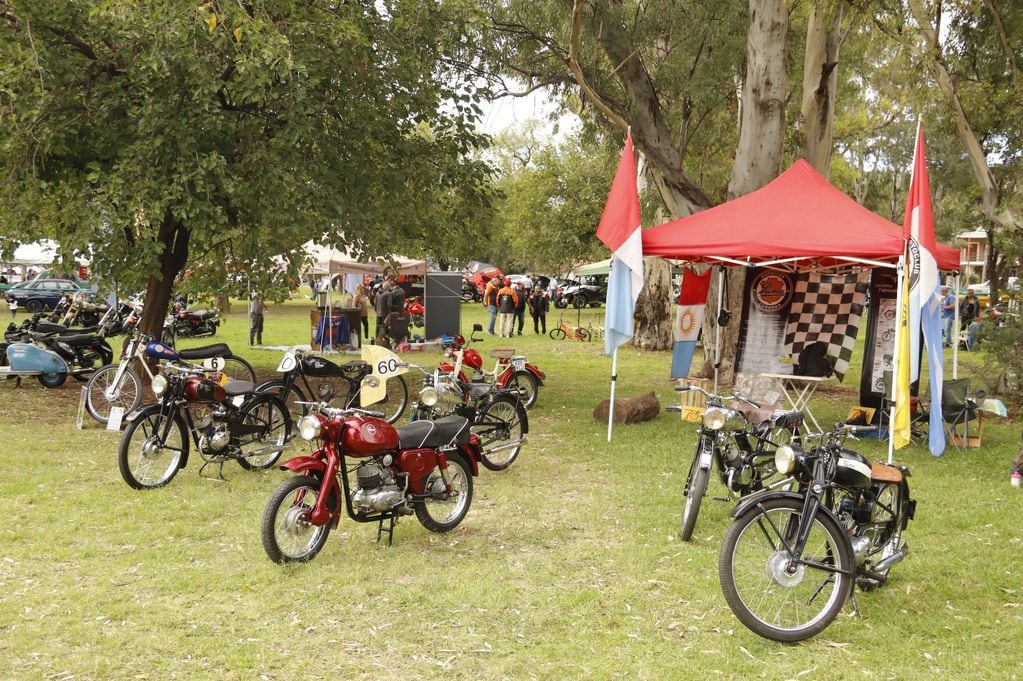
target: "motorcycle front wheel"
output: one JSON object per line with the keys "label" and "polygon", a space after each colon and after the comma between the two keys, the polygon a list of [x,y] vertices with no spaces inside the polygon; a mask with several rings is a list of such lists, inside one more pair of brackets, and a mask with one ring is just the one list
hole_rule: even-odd
{"label": "motorcycle front wheel", "polygon": [[518,406],[512,398],[505,396],[496,399],[482,408],[470,429],[477,434],[480,440],[481,460],[485,467],[493,471],[505,470],[515,461],[521,449],[521,442],[524,436],[522,421]]}
{"label": "motorcycle front wheel", "polygon": [[805,547],[799,559],[793,559],[788,548],[794,544],[803,508],[802,499],[774,498],[750,508],[736,519],[725,535],[719,558],[719,577],[726,602],[740,621],[759,636],[781,642],[794,642],[808,639],[825,629],[835,618],[852,592],[855,563],[848,538],[830,516],[820,513],[815,515]]}
{"label": "motorcycle front wheel", "polygon": [[274,465],[280,458],[290,438],[292,425],[291,417],[280,400],[271,395],[257,394],[240,408],[239,424],[244,428],[257,428],[259,432],[240,435],[238,463],[246,470],[265,470]]}
{"label": "motorcycle front wheel", "polygon": [[445,498],[445,483],[439,467],[435,467],[424,486],[424,493],[435,497],[413,502],[417,518],[424,527],[433,532],[442,533],[452,530],[463,520],[469,509],[473,493],[472,468],[461,454],[453,452],[447,455],[448,472],[451,482],[451,494]]}
{"label": "motorcycle front wheel", "polygon": [[[130,367],[126,367],[116,388],[111,388],[115,380],[119,364],[108,364],[95,371],[86,384],[86,410],[92,418],[103,424],[107,424],[112,407],[121,407],[124,415],[129,414],[137,408],[142,401],[143,393],[142,383],[137,373]],[[106,395],[109,389],[113,393],[111,398]]]}
{"label": "motorcycle front wheel", "polygon": [[520,401],[524,408],[529,409],[535,404],[538,398],[539,382],[537,378],[531,373],[527,371],[519,371],[512,374],[507,383],[504,387],[511,389],[517,389],[521,391]]}
{"label": "motorcycle front wheel", "polygon": [[272,562],[280,564],[311,561],[323,547],[330,533],[331,521],[317,527],[309,519],[320,493],[321,481],[313,476],[296,476],[284,481],[272,494],[263,513],[261,528],[261,537],[264,550]]}
{"label": "motorcycle front wheel", "polygon": [[708,484],[710,470],[700,467],[699,461],[705,448],[712,446],[706,443],[701,443],[692,462],[688,486],[685,492],[685,501],[683,509],[680,535],[681,541],[687,541],[691,539],[699,512]]}
{"label": "motorcycle front wheel", "polygon": [[383,419],[392,424],[398,421],[403,415],[408,405],[408,389],[406,381],[402,375],[386,378],[386,394],[383,400],[369,405],[361,406],[361,388],[356,388],[349,398],[342,397],[338,402],[342,403],[345,407],[359,407],[384,413]]}
{"label": "motorcycle front wheel", "polygon": [[118,452],[118,465],[122,477],[128,485],[135,489],[154,489],[168,484],[178,472],[182,459],[188,454],[189,444],[187,428],[181,415],[176,412],[168,423],[168,417],[161,413],[162,405],[157,404],[143,410],[128,426],[122,435]]}

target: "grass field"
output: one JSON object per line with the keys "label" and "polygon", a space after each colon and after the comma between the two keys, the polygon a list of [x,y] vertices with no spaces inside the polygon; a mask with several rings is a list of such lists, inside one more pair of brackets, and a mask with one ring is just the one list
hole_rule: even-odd
{"label": "grass field", "polygon": [[[513,343],[549,376],[531,417],[530,442],[509,471],[480,471],[469,516],[454,532],[438,536],[409,518],[398,526],[393,547],[375,543],[376,527],[344,520],[312,564],[285,568],[269,563],[259,541],[262,508],[285,472],[250,473],[231,463],[224,483],[199,478],[194,460],[167,488],[135,493],[119,477],[116,461],[118,436],[91,423],[74,428],[78,383],[48,392],[32,381],[0,384],[0,679],[41,679],[530,678],[1009,679],[1023,677],[1023,587],[1020,564],[1023,491],[1009,487],[1009,465],[1020,444],[1017,425],[985,421],[982,448],[933,458],[921,445],[902,450],[896,458],[911,467],[918,514],[906,535],[911,551],[884,589],[857,593],[859,616],[849,606],[824,634],[799,646],[771,643],[747,631],[728,611],[717,580],[718,551],[732,504],[705,500],[692,544],[677,540],[685,478],[695,445],[694,428],[665,413],[645,424],[616,427],[612,444],[590,411],[608,392],[610,363],[599,343],[557,342],[533,335],[528,319],[526,334]],[[663,404],[674,403],[667,355],[622,348],[618,392],[627,396],[654,389]],[[263,341],[274,346],[309,342],[308,298],[269,309]],[[243,305],[237,305],[215,340],[225,340],[269,377],[282,353],[248,349]],[[814,409],[823,424],[840,420],[856,402],[856,365],[847,384],[820,391]],[[992,373],[979,354],[968,356],[964,376]],[[479,305],[462,305],[464,330],[485,317]],[[882,442],[855,443],[870,458],[884,457]],[[408,353],[405,358],[430,366],[439,354]],[[582,321],[600,324],[603,310],[584,311]],[[725,489],[712,480],[710,495],[724,495]],[[547,327],[556,324],[561,311],[552,310]],[[487,336],[482,352],[498,344]]]}

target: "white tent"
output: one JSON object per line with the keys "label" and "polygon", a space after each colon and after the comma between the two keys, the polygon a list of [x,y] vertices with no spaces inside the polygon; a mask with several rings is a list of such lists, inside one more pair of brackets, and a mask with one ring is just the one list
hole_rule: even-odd
{"label": "white tent", "polygon": [[357,259],[347,252],[336,248],[326,247],[309,241],[304,247],[307,253],[312,257],[314,262],[306,271],[311,274],[337,274],[344,273],[383,274],[385,269],[397,267],[397,274],[416,275],[426,275],[426,261],[411,259],[400,256],[389,256],[384,258],[366,259]]}

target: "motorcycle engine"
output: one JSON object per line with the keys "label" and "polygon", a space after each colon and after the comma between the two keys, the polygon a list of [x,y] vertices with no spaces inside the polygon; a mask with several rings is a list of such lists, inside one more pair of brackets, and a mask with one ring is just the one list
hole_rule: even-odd
{"label": "motorcycle engine", "polygon": [[385,466],[378,460],[363,462],[356,470],[357,489],[352,493],[352,503],[358,513],[367,514],[376,511],[386,511],[403,503],[405,496],[403,490],[397,485],[390,468]]}
{"label": "motorcycle engine", "polygon": [[214,423],[204,428],[199,440],[199,448],[201,453],[206,454],[216,453],[224,449],[230,443],[230,436],[228,425],[223,423]]}

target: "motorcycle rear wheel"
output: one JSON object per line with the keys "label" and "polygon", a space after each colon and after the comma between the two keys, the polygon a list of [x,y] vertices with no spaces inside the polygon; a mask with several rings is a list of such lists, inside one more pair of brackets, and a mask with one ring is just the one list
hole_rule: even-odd
{"label": "motorcycle rear wheel", "polygon": [[168,484],[178,472],[182,459],[187,456],[189,445],[187,428],[181,415],[176,413],[168,425],[166,415],[161,413],[162,406],[158,404],[147,408],[132,421],[122,435],[118,451],[118,465],[122,477],[129,486],[135,489],[154,489]]}
{"label": "motorcycle rear wheel", "polygon": [[482,408],[471,427],[471,431],[477,434],[480,440],[481,460],[486,468],[493,471],[501,471],[507,469],[515,460],[521,450],[521,445],[493,452],[494,449],[523,439],[523,425],[516,401],[506,395],[496,399]]}
{"label": "motorcycle rear wheel", "polygon": [[370,410],[384,412],[383,419],[392,424],[398,421],[403,415],[409,403],[408,394],[408,387],[404,376],[399,375],[386,378],[386,395],[383,400],[363,407],[361,403],[361,388],[357,386],[354,392],[349,395],[340,395],[332,402],[347,407],[360,407]]}
{"label": "motorcycle rear wheel", "polygon": [[[447,499],[430,499],[414,501],[414,509],[418,520],[429,531],[440,533],[450,531],[461,523],[468,511],[472,501],[473,489],[472,470],[469,464],[461,454],[452,452],[447,455],[448,472],[451,480],[452,496]],[[424,486],[425,494],[443,494],[446,486],[439,467],[435,467]]]}
{"label": "motorcycle rear wheel", "polygon": [[293,424],[302,416],[308,413],[309,408],[308,405],[300,404],[311,399],[306,397],[300,388],[293,383],[286,395],[284,391],[285,387],[285,381],[281,379],[276,379],[264,383],[257,387],[257,391],[276,395],[285,403],[292,418]]}
{"label": "motorcycle rear wheel", "polygon": [[223,364],[221,371],[226,374],[231,379],[251,382],[256,383],[256,373],[252,365],[242,357],[232,354],[223,358]]}
{"label": "motorcycle rear wheel", "polygon": [[816,514],[802,557],[792,572],[787,571],[788,552],[785,547],[793,543],[803,509],[803,501],[791,498],[773,498],[749,509],[736,519],[725,535],[719,558],[719,577],[726,602],[740,621],[759,636],[781,642],[794,642],[807,639],[821,632],[834,620],[852,592],[855,563],[848,538],[830,516],[820,512]]}
{"label": "motorcycle rear wheel", "polygon": [[328,522],[321,526],[313,525],[309,520],[309,515],[315,506],[322,482],[314,476],[297,476],[284,481],[272,494],[263,513],[261,528],[261,537],[264,550],[272,562],[280,564],[307,562],[313,559],[323,547],[329,535],[332,523]]}
{"label": "motorcycle rear wheel", "polygon": [[91,417],[102,424],[106,424],[109,420],[110,412],[113,407],[121,407],[124,415],[130,414],[140,405],[143,395],[142,383],[137,373],[130,366],[125,369],[115,395],[113,399],[107,399],[106,393],[116,376],[119,364],[108,364],[95,371],[86,384],[86,409]]}
{"label": "motorcycle rear wheel", "polygon": [[511,389],[521,389],[523,393],[520,398],[524,408],[529,409],[535,404],[538,398],[539,386],[539,381],[533,374],[527,371],[519,371],[512,374],[505,387]]}
{"label": "motorcycle rear wheel", "polygon": [[709,445],[703,444],[698,448],[692,463],[688,488],[685,492],[685,501],[683,509],[680,535],[681,541],[687,541],[691,539],[699,512],[708,484],[710,470],[699,467],[699,460],[701,456],[702,448]]}
{"label": "motorcycle rear wheel", "polygon": [[239,463],[245,470],[266,470],[275,464],[280,458],[291,436],[292,420],[283,403],[270,394],[256,394],[240,408],[240,423],[249,426],[258,426],[261,430],[259,434],[244,435],[239,446],[240,454]]}

